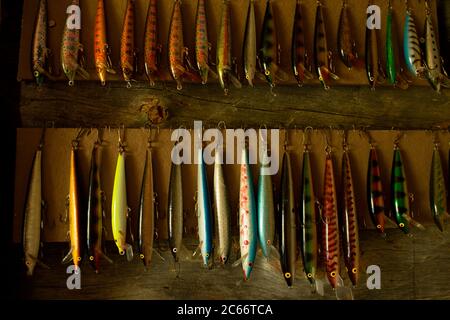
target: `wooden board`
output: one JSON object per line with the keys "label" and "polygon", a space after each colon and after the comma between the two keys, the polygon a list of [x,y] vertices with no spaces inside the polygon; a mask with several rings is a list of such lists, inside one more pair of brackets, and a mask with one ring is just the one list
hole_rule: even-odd
{"label": "wooden board", "polygon": [[[367,81],[364,69],[349,71],[337,57],[337,37],[341,0],[324,0],[329,47],[335,54],[337,73],[342,79],[335,85],[365,85]],[[291,41],[296,0],[274,0],[273,5],[276,26],[282,52],[280,65],[291,75]],[[31,46],[35,17],[37,13],[38,0],[24,0],[20,60],[18,79],[28,80],[33,79],[30,64]],[[112,60],[116,70],[120,71],[119,62],[120,40],[126,4],[126,0],[105,0],[109,39],[112,52]],[[59,57],[62,33],[66,17],[65,10],[72,0],[48,0],[49,20],[54,21],[56,25],[49,30],[49,44],[54,60],[54,68],[62,75]],[[91,74],[91,79],[96,79],[93,54],[93,34],[96,10],[96,1],[88,0],[80,0],[82,12],[82,38],[88,70]],[[233,54],[242,70],[242,51],[248,1],[231,0],[232,16]],[[173,1],[158,0],[159,38],[163,48],[161,67],[164,81],[172,79],[168,73],[167,44]],[[364,57],[367,1],[349,0],[354,35],[360,57]],[[182,0],[185,44],[191,53],[191,60],[194,61],[195,16],[197,4],[197,0]],[[137,29],[136,38],[140,63],[138,80],[145,80],[143,66],[143,37],[148,1],[144,0],[136,0],[136,23]],[[206,0],[209,38],[212,46],[212,56],[215,61],[216,42],[220,20],[222,0]],[[311,56],[313,45],[316,0],[303,0],[306,26],[306,42]],[[400,55],[405,12],[405,1],[393,1],[396,23],[395,27]],[[423,1],[410,0],[418,28],[422,32],[425,17]],[[261,33],[266,0],[255,0],[256,11],[257,33]],[[388,0],[376,0],[372,2],[382,8],[382,27],[380,39],[384,39]],[[425,80],[417,80],[416,85],[427,85]],[[431,0],[433,12],[436,13],[436,2]],[[380,52],[384,56],[384,43],[380,43]],[[109,79],[115,80],[122,79],[120,74]],[[287,83],[294,84],[296,80],[292,77]],[[310,83],[318,84],[317,79]],[[438,24],[434,13],[435,25]],[[244,79],[240,70],[242,81]]]}
{"label": "wooden board", "polygon": [[264,86],[233,91],[230,96],[225,97],[219,86],[209,87],[198,85],[187,86],[183,91],[177,91],[173,84],[159,85],[151,90],[145,83],[125,90],[121,83],[110,84],[105,88],[100,88],[94,83],[80,83],[74,88],[67,87],[65,83],[52,84],[38,88],[33,84],[22,84],[20,108],[20,127],[41,127],[47,122],[51,122],[56,127],[77,127],[116,126],[123,124],[128,127],[143,127],[149,120],[148,115],[143,111],[142,106],[162,106],[168,109],[169,117],[160,127],[192,126],[194,120],[203,120],[206,126],[216,126],[219,121],[225,121],[228,127],[258,127],[264,124],[270,127],[302,128],[308,126],[319,128],[332,126],[349,128],[367,126],[373,129],[390,129],[394,127],[404,129],[430,129],[437,126],[447,128],[450,124],[450,90],[445,90],[439,95],[430,88],[413,87],[406,91],[390,88],[381,88],[374,92],[367,87],[340,87],[326,92],[320,87],[307,86],[303,88],[283,86],[275,89],[276,97]]}
{"label": "wooden board", "polygon": [[[50,242],[65,241],[69,226],[59,221],[65,214],[65,206],[69,185],[69,156],[71,142],[77,134],[78,129],[47,129],[45,140],[43,175],[44,197],[47,203],[47,221],[43,236],[44,240]],[[423,131],[407,131],[399,144],[402,148],[408,182],[409,192],[413,193],[415,200],[413,208],[415,218],[421,222],[428,222],[432,221],[429,205],[429,178],[432,150],[433,134]],[[18,129],[17,134],[16,174],[14,220],[14,241],[19,241],[29,172],[34,152],[39,142],[41,129]],[[132,222],[136,223],[138,205],[147,138],[147,132],[142,129],[128,129],[126,133],[127,151],[126,163],[127,175],[128,204],[131,209]],[[170,140],[171,130],[162,128],[157,138],[154,150],[154,160],[155,182],[160,214],[157,224],[158,232],[162,239],[167,238],[167,200],[170,169],[170,155],[173,144]],[[369,144],[358,132],[349,132],[349,140],[358,211],[364,216],[368,229],[373,227],[367,212],[366,181]],[[118,129],[105,130],[104,137],[105,142],[102,153],[102,171],[103,186],[106,196],[106,214],[107,238],[112,240],[110,208],[115,167],[117,156]],[[194,208],[194,200],[196,185],[196,165],[183,165],[183,182],[186,232],[192,237],[196,236],[197,218]],[[393,142],[397,133],[392,131],[373,131],[372,135],[378,147],[386,200],[389,204],[389,186],[393,149]],[[322,198],[325,149],[325,137],[323,131],[315,131],[312,136],[312,153],[314,181],[314,191],[318,198]],[[299,130],[290,130],[288,139],[289,151],[292,155],[292,164],[296,199],[299,199],[303,133]],[[226,179],[230,194],[231,209],[234,214],[232,221],[233,226],[237,227],[239,168],[239,164],[225,166]],[[79,154],[81,184],[86,191],[92,146],[97,137],[94,132],[82,139]],[[340,178],[342,147],[342,137],[338,131],[334,131],[332,143],[336,168],[336,179]],[[447,164],[449,133],[439,133],[443,163]],[[208,165],[209,187],[212,188],[213,167]],[[281,172],[280,170],[273,180],[277,191]],[[253,169],[255,185],[258,177],[258,167],[254,164]],[[280,132],[280,148],[284,145],[284,133]]]}
{"label": "wooden board", "polygon": [[[297,277],[293,288],[288,289],[282,276],[277,270],[269,265],[265,259],[258,255],[250,281],[242,282],[242,271],[240,267],[216,267],[211,270],[203,269],[199,260],[185,260],[175,269],[170,252],[162,252],[163,262],[155,253],[150,270],[145,271],[141,262],[136,258],[130,263],[124,257],[117,254],[111,243],[108,254],[114,260],[114,264],[103,263],[99,274],[95,274],[92,268],[85,262],[81,267],[81,290],[68,290],[66,286],[67,277],[66,266],[61,265],[60,261],[67,249],[67,245],[55,244],[47,245],[45,261],[52,267],[49,271],[38,267],[32,280],[23,276],[19,284],[19,297],[29,299],[71,299],[90,300],[103,299],[200,300],[259,300],[263,299],[296,300],[336,300],[334,292],[326,284],[324,297],[312,294],[309,284],[304,278],[300,260],[297,267]],[[450,239],[448,231],[442,233],[433,225],[426,225],[426,230],[415,234],[413,238],[403,235],[399,229],[390,230],[387,240],[379,237],[374,230],[365,230],[360,233],[361,247],[363,251],[360,284],[353,290],[354,298],[359,300],[398,300],[417,299],[450,300],[450,275],[448,271],[450,260]],[[368,290],[366,284],[368,276],[366,270],[369,265],[378,265],[381,270],[381,290]],[[184,243],[190,250],[194,250],[196,242],[186,238]],[[348,284],[348,276],[342,271],[343,280]]]}

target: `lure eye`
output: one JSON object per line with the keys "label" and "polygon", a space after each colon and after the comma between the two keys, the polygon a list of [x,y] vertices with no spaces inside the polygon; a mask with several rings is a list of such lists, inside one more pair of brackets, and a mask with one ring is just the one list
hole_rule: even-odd
{"label": "lure eye", "polygon": [[124,255],[125,253],[125,251],[121,250],[119,252],[120,255]]}
{"label": "lure eye", "polygon": [[268,70],[266,70],[265,73],[266,76],[269,76],[270,75],[270,71]]}
{"label": "lure eye", "polygon": [[312,274],[310,273],[308,273],[307,276],[308,278],[312,278]]}
{"label": "lure eye", "polygon": [[267,240],[267,244],[270,245],[271,245],[271,240]]}
{"label": "lure eye", "polygon": [[144,254],[140,254],[140,258],[143,259],[144,259],[145,255],[144,257]]}
{"label": "lure eye", "polygon": [[29,265],[30,267],[31,263],[30,261],[26,261],[25,263],[28,267]]}
{"label": "lure eye", "polygon": [[89,258],[90,261],[93,261],[94,259],[93,255],[92,257],[91,255]]}
{"label": "lure eye", "polygon": [[40,75],[41,74],[37,71],[34,71],[34,77],[38,78]]}
{"label": "lure eye", "polygon": [[381,225],[379,225],[375,226],[379,229],[381,229]]}
{"label": "lure eye", "polygon": [[207,252],[205,255],[206,258],[209,258],[209,254]]}
{"label": "lure eye", "polygon": [[222,259],[223,262],[226,262],[227,261],[227,257],[225,256],[223,256]]}
{"label": "lure eye", "polygon": [[357,272],[357,268],[353,268],[352,271],[353,274],[356,274]]}
{"label": "lure eye", "polygon": [[249,267],[253,267],[253,263],[251,262],[248,263]]}
{"label": "lure eye", "polygon": [[400,223],[399,226],[399,227],[403,228],[405,226],[404,223]]}
{"label": "lure eye", "polygon": [[173,253],[177,253],[177,248],[174,248],[172,249]]}
{"label": "lure eye", "polygon": [[330,273],[331,277],[334,277],[332,278],[336,277],[336,272],[334,271]]}
{"label": "lure eye", "polygon": [[81,261],[81,257],[79,257],[78,256],[77,261]]}
{"label": "lure eye", "polygon": [[246,75],[246,78],[248,81],[250,77],[248,76],[250,75]]}
{"label": "lure eye", "polygon": [[291,279],[291,273],[287,272],[286,274],[285,272],[285,278],[289,279],[290,277]]}

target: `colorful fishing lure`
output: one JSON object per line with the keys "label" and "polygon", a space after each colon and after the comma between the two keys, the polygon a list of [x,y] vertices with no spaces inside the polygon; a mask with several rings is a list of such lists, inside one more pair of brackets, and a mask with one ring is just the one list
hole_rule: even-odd
{"label": "colorful fishing lure", "polygon": [[95,272],[98,273],[100,268],[100,260],[102,257],[109,262],[113,263],[104,253],[103,246],[104,248],[104,239],[103,234],[104,228],[103,220],[105,216],[104,207],[105,196],[102,187],[100,169],[100,156],[101,142],[99,139],[95,143],[92,152],[91,163],[89,177],[89,189],[87,213],[87,247],[89,259],[91,264],[94,268]]}
{"label": "colorful fishing lure", "polygon": [[251,169],[249,163],[249,157],[248,150],[244,145],[241,152],[240,183],[239,212],[240,247],[242,267],[245,281],[249,280],[251,272],[255,263],[257,244],[257,207],[254,195],[253,179]]}
{"label": "colorful fishing lure", "polygon": [[275,80],[285,81],[289,78],[286,73],[280,68],[280,46],[278,42],[277,31],[272,8],[271,0],[267,0],[266,4],[266,8],[261,36],[261,42],[260,55],[259,59],[261,63],[266,79],[272,88],[276,85]]}
{"label": "colorful fishing lure", "polygon": [[222,163],[223,163],[222,154],[216,150],[215,156],[214,173],[214,203],[217,240],[218,238],[216,249],[221,263],[224,264],[229,260],[231,243],[231,209],[229,200],[229,196],[225,180]]}
{"label": "colorful fishing lure", "polygon": [[[385,77],[380,58],[379,46],[378,39],[378,35],[379,31],[375,28],[366,28],[365,53],[366,61],[366,72],[369,84],[372,90],[375,90],[377,84],[381,82],[384,77]],[[372,0],[368,3],[371,4]],[[368,16],[372,13],[368,13]]]}
{"label": "colorful fishing lure", "polygon": [[183,21],[181,7],[181,0],[175,0],[173,10],[169,34],[169,63],[172,76],[176,82],[178,91],[182,89],[182,81],[184,78],[188,78],[195,82],[200,80],[198,75],[192,71],[191,64],[189,60],[188,49],[184,46],[183,25]]}
{"label": "colorful fishing lure", "polygon": [[211,209],[207,177],[206,166],[203,157],[203,148],[198,148],[198,157],[199,161],[197,173],[197,204],[198,226],[198,231],[200,244],[199,245],[201,252],[204,266],[208,268],[212,251],[212,224]]}
{"label": "colorful fishing lure", "polygon": [[416,77],[420,76],[424,69],[422,62],[422,54],[420,46],[420,42],[412,12],[408,1],[406,1],[407,8],[405,21],[404,28],[404,38],[403,49],[405,61],[410,74]]}
{"label": "colorful fishing lure", "polygon": [[220,83],[226,95],[229,93],[229,87],[230,81],[236,88],[240,88],[243,86],[233,73],[232,44],[231,31],[231,16],[229,0],[224,0],[222,8],[222,14],[221,21],[217,43],[216,61],[218,74]]}
{"label": "colorful fishing lure", "polygon": [[315,280],[318,262],[318,245],[316,211],[314,189],[309,146],[310,145],[306,144],[304,146],[302,171],[301,190],[300,220],[301,224],[301,249],[304,272],[309,282],[313,285],[315,284]]}
{"label": "colorful fishing lure", "polygon": [[300,0],[298,0],[296,4],[293,32],[292,41],[292,64],[293,70],[299,86],[303,86],[305,80],[313,79],[313,75],[311,72],[311,67],[308,54],[307,55],[305,40],[305,35],[304,22],[302,10],[302,5]]}
{"label": "colorful fishing lure", "polygon": [[131,245],[126,242],[127,226],[127,220],[129,220],[129,215],[130,209],[127,203],[127,188],[126,181],[125,158],[125,147],[120,136],[120,131],[119,133],[119,142],[118,155],[114,181],[111,210],[113,238],[118,249],[120,255],[126,255],[128,261],[133,260],[133,250]]}
{"label": "colorful fishing lure", "polygon": [[254,86],[254,80],[256,72],[257,57],[256,30],[256,22],[255,13],[254,0],[250,0],[249,5],[247,16],[245,32],[244,45],[243,62],[244,60],[244,70],[246,78],[250,86]]}
{"label": "colorful fishing lure", "polygon": [[[80,29],[69,29],[68,25],[69,24],[65,23],[62,41],[61,54],[61,58],[62,68],[65,74],[69,81],[69,86],[73,86],[75,79],[76,75],[78,74],[85,79],[89,79],[89,73],[84,69],[80,53],[84,52],[83,51],[83,47],[80,41]],[[72,0],[72,5],[79,6],[79,0]]]}
{"label": "colorful fishing lure", "polygon": [[155,212],[156,210],[154,184],[153,163],[153,159],[150,139],[149,138],[144,165],[144,170],[142,180],[139,206],[138,229],[138,238],[140,258],[142,259],[145,267],[149,267],[152,259],[154,234],[155,232]]}
{"label": "colorful fishing lure", "polygon": [[331,78],[335,80],[339,80],[339,77],[334,73],[333,56],[332,52],[328,50],[327,38],[326,33],[326,27],[323,12],[323,5],[319,0],[318,3],[316,13],[315,29],[314,40],[314,54],[316,70],[320,81],[326,90],[331,89],[327,83]]}
{"label": "colorful fishing lure", "polygon": [[430,173],[430,206],[433,218],[436,225],[440,231],[444,231],[444,220],[448,215],[447,201],[447,197],[445,185],[445,181],[442,164],[439,152],[439,147],[436,141],[435,146],[433,152],[431,168]]}
{"label": "colorful fishing lure", "polygon": [[136,56],[135,41],[135,0],[127,0],[127,4],[123,26],[121,40],[120,58],[123,77],[127,84],[127,88],[131,88],[131,81],[132,81],[137,68],[136,67],[137,60]]}
{"label": "colorful fishing lure", "polygon": [[47,43],[48,41],[48,19],[47,0],[40,0],[39,2],[38,13],[36,18],[34,34],[33,39],[32,63],[32,67],[33,75],[38,85],[42,85],[45,76],[46,77],[53,80],[54,78],[51,74],[48,67],[48,61],[50,50]]}
{"label": "colorful fishing lure", "polygon": [[352,30],[351,22],[350,17],[347,0],[343,0],[343,3],[340,16],[338,34],[338,49],[342,62],[346,65],[348,69],[352,69],[352,67],[359,64],[358,52],[357,51],[356,44]]}
{"label": "colorful fishing lure", "polygon": [[146,21],[144,39],[144,62],[146,74],[148,79],[151,86],[154,86],[156,79],[159,75],[159,69],[160,57],[162,49],[161,45],[158,42],[158,20],[157,16],[158,12],[157,4],[157,0],[150,0],[148,8],[147,16]]}
{"label": "colorful fishing lure", "polygon": [[432,87],[438,92],[440,93],[441,87],[450,88],[450,81],[443,69],[439,46],[436,35],[435,30],[433,26],[431,8],[429,2],[425,0],[426,8],[426,14],[425,37],[425,58],[427,73],[426,71],[427,78]]}
{"label": "colorful fishing lure", "polygon": [[341,213],[341,221],[343,237],[342,236],[344,260],[350,280],[355,287],[358,283],[360,272],[359,274],[360,260],[359,236],[356,201],[349,153],[346,146],[344,146],[344,150],[342,162],[342,186],[344,195],[343,204],[343,210]]}
{"label": "colorful fishing lure", "polygon": [[368,170],[367,175],[367,200],[369,212],[372,221],[374,225],[379,233],[384,234],[385,223],[386,215],[385,217],[386,210],[381,176],[381,172],[380,165],[376,148],[371,144],[369,156]]}
{"label": "colorful fishing lure", "polygon": [[106,74],[108,73],[113,74],[117,73],[113,69],[109,54],[109,46],[107,42],[107,32],[104,0],[98,0],[97,5],[97,9],[95,26],[94,45],[94,49],[95,63],[97,71],[98,76],[103,86],[106,84]]}
{"label": "colorful fishing lure", "polygon": [[195,42],[196,58],[198,68],[200,76],[202,80],[202,84],[206,84],[208,80],[208,75],[211,74],[214,78],[218,77],[216,73],[210,68],[210,45],[208,41],[207,22],[206,13],[205,0],[199,0],[198,2],[196,18],[196,38]]}
{"label": "colorful fishing lure", "polygon": [[169,193],[168,204],[168,222],[169,242],[169,246],[175,261],[178,262],[183,238],[183,200],[182,177],[182,169],[181,164],[176,164],[172,162],[170,176],[169,188],[168,195]]}
{"label": "colorful fishing lure", "polygon": [[290,156],[289,153],[285,152],[283,158],[280,193],[280,208],[279,217],[280,221],[279,225],[280,245],[280,251],[281,265],[284,278],[288,286],[291,287],[294,283],[296,268],[297,251],[296,224],[296,215],[292,173]]}

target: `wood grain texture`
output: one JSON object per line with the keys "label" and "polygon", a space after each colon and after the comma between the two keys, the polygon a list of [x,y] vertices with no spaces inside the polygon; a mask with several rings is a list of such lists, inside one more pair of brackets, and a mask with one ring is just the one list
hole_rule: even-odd
{"label": "wood grain texture", "polygon": [[[326,21],[329,47],[335,54],[335,65],[341,80],[331,86],[367,84],[364,68],[349,70],[337,57],[337,34],[339,19],[339,12],[342,4],[342,0],[326,0],[324,11]],[[291,75],[287,83],[296,84],[291,67],[291,41],[296,0],[277,0],[272,2],[281,52],[281,67]],[[32,79],[30,64],[31,41],[38,4],[38,0],[25,0],[22,27],[20,59],[18,79]],[[111,57],[116,70],[120,70],[119,65],[120,37],[125,13],[126,1],[118,0],[106,0],[105,5],[109,44],[111,48]],[[88,0],[80,0],[82,15],[81,41],[83,45],[88,69],[92,79],[96,79],[94,64],[93,41],[96,6],[96,1]],[[61,69],[59,55],[62,32],[66,17],[65,11],[71,0],[61,0],[59,1],[49,1],[49,20],[55,21],[55,26],[49,29],[49,45],[53,55],[55,70]],[[232,0],[231,5],[233,44],[232,56],[237,58],[240,69],[241,78],[243,79],[242,61],[243,43],[248,1]],[[158,0],[159,38],[163,48],[161,66],[163,80],[171,80],[168,70],[168,62],[167,45],[173,1]],[[349,0],[353,30],[358,51],[361,57],[364,57],[367,1]],[[194,60],[195,17],[197,4],[197,0],[183,0],[182,4],[185,44],[189,49],[191,59]],[[139,80],[145,80],[143,64],[143,46],[144,30],[148,1],[144,0],[136,0],[136,37],[140,71]],[[215,57],[217,37],[219,28],[222,0],[210,0],[206,3],[209,39],[212,46],[212,57]],[[304,8],[306,39],[306,48],[312,57],[316,0],[303,0]],[[392,1],[397,22],[395,28],[400,49],[405,13],[405,1]],[[266,0],[255,0],[257,35],[261,33]],[[410,4],[414,10],[415,18],[418,26],[423,26],[425,16],[422,2],[411,0]],[[382,27],[380,38],[384,39],[388,0],[375,0],[374,4],[379,5],[382,11]],[[122,88],[126,87],[119,74],[107,78],[121,82]],[[421,86],[427,86],[426,80],[419,80],[414,83]],[[436,0],[431,0],[432,8],[436,14]],[[380,42],[380,52],[384,52],[384,43]],[[318,79],[306,82],[319,85]],[[437,25],[437,15],[434,14],[435,25]],[[209,86],[218,86],[213,83]]]}
{"label": "wood grain texture", "polygon": [[[69,190],[69,160],[71,140],[76,136],[78,129],[47,129],[43,154],[43,195],[47,204],[46,223],[43,235],[44,241],[52,242],[65,241],[68,227],[59,220],[65,213],[65,200]],[[408,183],[409,192],[414,193],[415,201],[412,207],[415,217],[421,222],[431,222],[432,218],[429,203],[429,178],[433,145],[433,135],[423,131],[407,131],[400,142]],[[17,133],[14,223],[14,238],[16,242],[20,240],[21,228],[28,176],[33,157],[41,135],[41,129],[19,129]],[[139,198],[147,141],[147,132],[142,129],[127,129],[125,138],[127,145],[126,161],[128,204],[130,206],[133,225],[136,226],[139,203]],[[173,144],[170,140],[172,130],[162,128],[156,139],[153,152],[154,160],[155,188],[158,198],[159,219],[155,225],[161,238],[167,238],[167,204],[170,167],[170,155]],[[366,195],[366,183],[369,149],[369,143],[356,132],[350,131],[348,139],[357,207],[366,222],[367,228],[373,228],[368,213]],[[105,205],[107,238],[111,240],[111,199],[117,154],[118,130],[104,131],[104,144],[101,150],[102,155],[101,172],[106,199]],[[389,204],[389,185],[393,151],[393,143],[397,132],[389,131],[370,131],[376,143],[380,162],[383,186],[386,198],[386,204]],[[188,236],[196,237],[197,219],[194,208],[194,198],[196,187],[196,165],[182,165],[184,198],[185,222]],[[317,199],[322,201],[323,180],[325,157],[325,137],[323,131],[315,130],[312,135],[311,158],[315,192]],[[299,130],[290,130],[288,143],[291,156],[295,198],[298,206],[300,202],[299,192],[301,177],[303,132]],[[224,173],[229,193],[232,213],[232,227],[236,228],[238,224],[239,164],[224,165]],[[80,173],[82,190],[87,191],[90,160],[92,147],[97,137],[95,130],[88,136],[84,136],[80,143],[79,157]],[[336,174],[336,181],[340,181],[340,173],[342,150],[342,135],[337,131],[333,131],[332,142]],[[439,135],[443,163],[447,164],[449,134],[442,131]],[[281,168],[273,178],[274,187],[279,191]],[[208,164],[208,185],[212,188],[213,166]],[[258,179],[258,165],[252,166],[255,187]],[[280,135],[280,148],[283,148],[284,131]],[[282,149],[279,153],[279,164],[281,165]],[[444,171],[447,176],[447,166],[444,164]],[[236,234],[238,229],[232,229]]]}
{"label": "wood grain texture", "polygon": [[203,120],[205,126],[216,126],[219,121],[225,121],[228,127],[260,127],[263,123],[270,127],[302,128],[308,126],[316,128],[368,126],[372,129],[429,129],[436,126],[446,127],[450,125],[450,90],[445,90],[439,96],[430,87],[413,87],[406,91],[389,88],[381,88],[374,92],[370,91],[368,87],[342,87],[326,92],[322,88],[313,86],[301,88],[289,86],[275,88],[276,98],[271,94],[269,89],[263,86],[235,90],[226,98],[219,86],[205,87],[198,85],[187,85],[183,91],[177,91],[174,83],[150,89],[144,83],[127,90],[117,83],[109,83],[106,88],[100,88],[94,83],[79,83],[75,88],[69,88],[63,83],[54,83],[38,88],[34,84],[22,83],[21,98],[20,110],[21,122],[20,127],[41,127],[48,121],[53,122],[55,127],[71,127],[116,126],[123,124],[128,127],[143,127],[148,121],[148,115],[142,107],[147,105],[160,105],[168,108],[169,118],[160,127],[177,127],[182,124],[192,128],[194,120]]}
{"label": "wood grain texture", "polygon": [[[95,274],[92,268],[85,262],[81,267],[81,290],[67,290],[66,285],[66,267],[59,263],[67,247],[62,244],[49,244],[46,251],[47,255],[45,261],[49,263],[51,270],[37,268],[33,279],[22,277],[20,285],[20,297],[31,299],[81,299],[85,300],[106,299],[185,299],[189,300],[206,299],[210,300],[245,299],[255,300],[260,299],[303,300],[318,299],[335,300],[335,295],[330,286],[326,284],[324,298],[311,293],[309,283],[303,276],[300,258],[297,265],[298,273],[294,288],[288,289],[280,272],[270,266],[262,255],[257,255],[252,278],[249,282],[242,282],[242,272],[240,268],[224,267],[216,267],[211,270],[202,269],[200,260],[185,260],[180,263],[178,278],[170,252],[161,252],[166,262],[155,256],[149,270],[145,271],[141,262],[136,257],[130,264],[121,256],[108,250],[110,257],[114,260],[114,264],[104,263],[99,274]],[[450,262],[450,238],[448,232],[442,234],[431,224],[426,224],[426,231],[416,232],[413,238],[406,236],[399,230],[388,230],[388,239],[383,239],[373,230],[365,230],[361,231],[362,263],[360,284],[353,290],[355,299],[367,300],[450,299],[450,275],[447,267]],[[378,265],[381,269],[381,290],[367,290],[366,283],[368,276],[365,269],[370,265]],[[189,239],[184,242],[193,251],[196,242]],[[345,283],[350,283],[346,273],[342,272]],[[108,247],[113,248],[113,242]]]}

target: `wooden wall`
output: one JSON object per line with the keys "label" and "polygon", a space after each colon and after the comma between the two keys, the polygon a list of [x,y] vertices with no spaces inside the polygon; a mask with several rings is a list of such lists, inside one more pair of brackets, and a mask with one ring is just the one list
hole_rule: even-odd
{"label": "wooden wall", "polygon": [[[69,157],[71,142],[77,134],[78,129],[47,129],[45,137],[44,160],[44,197],[48,206],[48,221],[44,233],[44,240],[51,242],[65,241],[68,227],[59,220],[65,213],[65,204],[69,186]],[[422,131],[407,131],[400,144],[403,151],[409,190],[414,196],[414,217],[421,222],[432,222],[429,204],[429,177],[433,142],[433,134]],[[15,204],[15,219],[14,232],[16,241],[20,239],[20,226],[24,206],[27,181],[33,155],[40,138],[40,129],[18,129],[17,137]],[[136,222],[139,196],[146,146],[147,132],[142,129],[128,129],[126,132],[127,150],[126,162],[128,199],[134,225]],[[167,238],[167,197],[170,168],[170,153],[173,145],[170,140],[171,130],[163,129],[158,136],[154,151],[155,157],[154,166],[160,214],[158,225],[160,237]],[[355,185],[356,199],[359,211],[365,218],[368,229],[373,227],[367,212],[366,191],[366,179],[369,144],[357,131],[348,133]],[[103,187],[106,194],[106,214],[108,233],[108,240],[112,238],[110,209],[117,150],[118,133],[116,128],[104,133],[105,142],[102,154],[102,169]],[[197,218],[194,211],[194,198],[196,187],[196,165],[183,165],[183,181],[186,231],[188,236],[196,238]],[[382,168],[383,184],[387,199],[389,201],[389,184],[394,140],[398,132],[390,131],[373,131],[372,135],[377,144]],[[315,131],[312,137],[312,154],[315,194],[322,198],[323,181],[325,137],[322,131]],[[289,130],[289,151],[292,155],[296,200],[299,195],[303,133],[299,130]],[[237,225],[239,182],[239,165],[226,165],[225,169],[227,185],[230,191],[234,225]],[[82,184],[87,191],[91,150],[97,134],[94,132],[81,140],[80,161]],[[334,130],[332,143],[336,167],[336,178],[340,177],[342,146],[342,135]],[[442,158],[446,164],[449,134],[441,132],[440,137]],[[212,189],[212,166],[208,166],[209,185]],[[278,190],[281,169],[273,180]],[[254,183],[257,184],[258,166],[254,165]],[[284,141],[284,132],[280,136],[282,149]]]}

